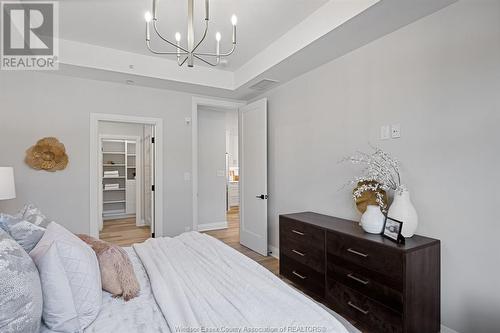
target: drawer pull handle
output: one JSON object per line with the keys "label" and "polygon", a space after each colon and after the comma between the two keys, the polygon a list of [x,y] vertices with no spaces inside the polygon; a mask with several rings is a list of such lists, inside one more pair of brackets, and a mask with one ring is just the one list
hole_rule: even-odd
{"label": "drawer pull handle", "polygon": [[357,306],[351,302],[349,300],[348,305],[351,307],[365,315],[366,315],[370,312],[367,310],[365,310]]}
{"label": "drawer pull handle", "polygon": [[292,275],[293,274],[303,280],[307,278],[307,277],[300,274],[295,271],[292,271]]}
{"label": "drawer pull handle", "polygon": [[368,280],[364,280],[355,276],[351,273],[346,275],[348,276],[346,277],[348,277],[353,280],[354,280],[364,285],[366,285],[370,282]]}
{"label": "drawer pull handle", "polygon": [[348,248],[347,251],[351,253],[355,254],[364,258],[368,257],[368,255],[364,253],[360,252],[357,251],[351,248]]}
{"label": "drawer pull handle", "polygon": [[306,234],[299,231],[292,229],[292,232],[301,236],[304,236]]}
{"label": "drawer pull handle", "polygon": [[300,256],[304,257],[305,255],[305,253],[300,252],[294,249],[292,249],[292,252]]}

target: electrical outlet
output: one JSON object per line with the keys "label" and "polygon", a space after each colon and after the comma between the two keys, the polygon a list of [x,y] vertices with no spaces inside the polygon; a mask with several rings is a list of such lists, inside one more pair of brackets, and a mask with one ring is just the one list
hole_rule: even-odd
{"label": "electrical outlet", "polygon": [[186,181],[190,181],[191,179],[191,174],[189,172],[185,172],[184,175],[184,180]]}
{"label": "electrical outlet", "polygon": [[380,139],[382,140],[386,140],[390,139],[390,126],[388,125],[382,125],[380,129]]}
{"label": "electrical outlet", "polygon": [[401,136],[401,128],[400,124],[393,124],[391,127],[391,135],[393,139],[400,138]]}

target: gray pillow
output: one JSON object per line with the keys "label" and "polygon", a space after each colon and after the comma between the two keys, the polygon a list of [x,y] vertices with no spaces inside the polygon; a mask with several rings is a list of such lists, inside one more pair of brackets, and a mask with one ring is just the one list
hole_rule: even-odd
{"label": "gray pillow", "polygon": [[15,242],[6,232],[0,229],[0,323],[0,332],[19,332],[34,333],[39,331],[42,313],[42,291],[38,271],[33,261],[20,245]]}
{"label": "gray pillow", "polygon": [[0,227],[5,231],[17,242],[23,247],[25,251],[29,253],[35,246],[39,241],[43,235],[45,231],[45,229],[39,226],[33,224],[21,218],[15,217],[5,214],[0,213]]}
{"label": "gray pillow", "polygon": [[28,204],[23,207],[23,208],[18,214],[21,218],[35,225],[45,228],[53,221],[48,218],[42,213],[40,209],[33,204]]}

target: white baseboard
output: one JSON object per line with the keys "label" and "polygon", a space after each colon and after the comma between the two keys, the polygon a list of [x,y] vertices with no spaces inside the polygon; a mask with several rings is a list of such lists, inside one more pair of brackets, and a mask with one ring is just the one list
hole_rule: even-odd
{"label": "white baseboard", "polygon": [[215,230],[224,229],[228,227],[227,221],[222,221],[224,222],[219,222],[202,224],[198,225],[197,230],[198,231],[208,231]]}
{"label": "white baseboard", "polygon": [[279,248],[273,247],[275,246],[268,245],[268,247],[269,255],[270,255],[275,258],[279,259]]}
{"label": "white baseboard", "polygon": [[440,333],[460,333],[456,331],[443,325],[441,325]]}

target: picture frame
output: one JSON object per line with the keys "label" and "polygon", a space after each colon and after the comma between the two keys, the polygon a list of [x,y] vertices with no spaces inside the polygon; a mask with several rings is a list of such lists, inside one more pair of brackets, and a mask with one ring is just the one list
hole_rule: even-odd
{"label": "picture frame", "polygon": [[399,244],[404,244],[404,238],[401,234],[403,223],[404,222],[388,217],[387,215],[384,225],[382,233],[383,237],[384,237]]}

